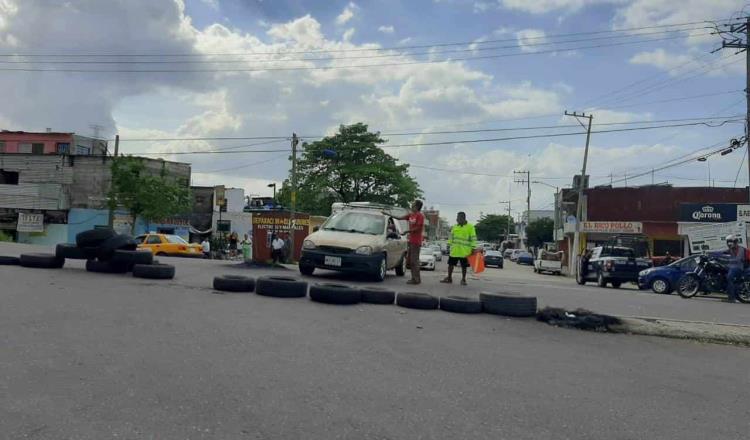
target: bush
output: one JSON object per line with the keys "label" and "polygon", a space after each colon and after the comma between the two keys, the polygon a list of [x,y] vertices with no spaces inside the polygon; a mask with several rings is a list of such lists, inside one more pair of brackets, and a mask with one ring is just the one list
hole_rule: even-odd
{"label": "bush", "polygon": [[12,236],[0,230],[0,242],[13,242],[13,240]]}

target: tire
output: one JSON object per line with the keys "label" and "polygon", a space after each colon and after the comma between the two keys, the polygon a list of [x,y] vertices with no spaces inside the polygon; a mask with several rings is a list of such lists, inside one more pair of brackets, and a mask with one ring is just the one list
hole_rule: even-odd
{"label": "tire", "polygon": [[372,277],[374,281],[380,282],[384,281],[386,276],[387,269],[386,256],[382,255],[379,260],[378,267],[375,272],[372,273]]}
{"label": "tire", "polygon": [[691,298],[698,294],[700,290],[700,280],[698,276],[692,273],[688,273],[682,276],[678,282],[677,288],[677,292],[681,297],[686,299]]}
{"label": "tire", "polygon": [[405,276],[406,271],[405,268],[405,263],[406,257],[404,254],[401,259],[397,265],[395,269],[395,272],[397,276],[401,277]]}
{"label": "tire", "polygon": [[154,264],[153,254],[147,250],[115,250],[112,256],[111,261],[116,264],[123,264],[132,268],[135,264],[150,265]]}
{"label": "tire", "polygon": [[253,292],[255,288],[255,282],[254,278],[234,275],[224,275],[220,276],[214,277],[213,282],[213,287],[215,290],[231,292]]}
{"label": "tire", "polygon": [[154,255],[158,256],[163,257],[167,256],[167,254],[163,252],[158,252]]}
{"label": "tire", "polygon": [[99,273],[119,274],[123,274],[128,272],[128,266],[124,264],[120,264],[110,261],[106,261],[88,260],[86,263],[86,270],[90,272]]}
{"label": "tire", "polygon": [[533,272],[535,273],[539,273],[538,269],[535,267],[534,266]]}
{"label": "tire", "polygon": [[301,298],[307,295],[308,284],[304,281],[300,281],[290,277],[261,277],[257,279],[256,286],[256,293],[263,296],[282,298]]}
{"label": "tire", "polygon": [[149,265],[137,264],[133,266],[133,276],[138,278],[153,279],[172,279],[175,275],[175,267],[167,264],[155,264]]}
{"label": "tire", "polygon": [[97,257],[101,260],[106,261],[113,258],[115,251],[120,250],[129,250],[133,251],[137,249],[137,244],[131,236],[127,235],[116,235],[109,238],[100,245],[98,250]]}
{"label": "tire", "polygon": [[597,286],[603,288],[607,286],[607,283],[603,276],[603,275],[600,270],[597,275]]}
{"label": "tire", "polygon": [[486,313],[498,315],[518,317],[532,317],[536,315],[537,309],[537,297],[523,296],[517,294],[507,293],[495,293],[483,292],[479,294],[482,305],[482,310]]}
{"label": "tire", "polygon": [[360,289],[361,301],[365,303],[385,305],[386,304],[393,304],[395,300],[396,294],[395,292],[390,290],[374,287],[367,287]]}
{"label": "tire", "polygon": [[482,312],[482,305],[481,301],[477,299],[459,296],[449,296],[445,297],[441,297],[439,301],[439,306],[442,310],[455,313],[477,314]]}
{"label": "tire", "polygon": [[621,286],[621,282],[619,281],[612,281],[611,283],[613,288],[620,288]]}
{"label": "tire", "polygon": [[744,303],[750,303],[750,281],[745,280],[740,284],[736,290],[736,297],[739,302]]}
{"label": "tire", "polygon": [[315,266],[311,265],[304,265],[300,264],[299,266],[299,270],[302,275],[308,276],[312,276],[315,270]]}
{"label": "tire", "polygon": [[439,299],[431,295],[424,293],[399,293],[396,297],[396,304],[402,307],[415,309],[430,310],[437,309],[439,306]]}
{"label": "tire", "polygon": [[310,286],[309,296],[312,301],[329,304],[344,305],[351,305],[359,303],[361,300],[361,295],[359,290],[349,286],[336,284],[321,283]]}
{"label": "tire", "polygon": [[650,287],[653,292],[657,294],[669,294],[672,290],[670,285],[668,281],[664,278],[660,277],[657,277],[652,280]]}
{"label": "tire", "polygon": [[0,265],[20,265],[20,259],[17,257],[4,256],[0,256]]}
{"label": "tire", "polygon": [[19,262],[22,267],[51,269],[58,269],[63,267],[66,259],[60,258],[53,254],[37,253],[32,253],[30,254],[22,254],[19,259]]}
{"label": "tire", "polygon": [[76,245],[81,248],[94,247],[100,246],[103,242],[116,235],[114,230],[109,228],[103,228],[99,229],[93,229],[76,234]]}
{"label": "tire", "polygon": [[66,243],[64,244],[58,244],[56,247],[55,254],[58,258],[87,260],[94,257],[90,250],[85,249],[78,247],[76,244]]}

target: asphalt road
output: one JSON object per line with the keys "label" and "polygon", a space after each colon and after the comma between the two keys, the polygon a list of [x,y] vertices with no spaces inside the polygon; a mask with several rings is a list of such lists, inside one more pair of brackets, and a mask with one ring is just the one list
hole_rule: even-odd
{"label": "asphalt road", "polygon": [[85,272],[78,261],[59,271],[0,266],[0,438],[71,439],[129,438],[134,439],[597,439],[746,439],[750,433],[750,374],[750,349],[665,339],[557,329],[531,320],[505,319],[488,315],[456,315],[438,311],[414,311],[391,306],[328,306],[301,299],[283,300],[248,294],[215,294],[208,287],[214,273],[254,273],[223,262],[164,259],[177,265],[177,279],[160,282]]}

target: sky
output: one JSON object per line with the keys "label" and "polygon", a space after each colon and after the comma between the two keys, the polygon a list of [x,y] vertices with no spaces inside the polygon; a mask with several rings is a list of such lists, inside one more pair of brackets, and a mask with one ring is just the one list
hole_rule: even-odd
{"label": "sky", "polygon": [[[633,186],[667,182],[679,186],[747,186],[748,174],[744,149],[698,161],[697,156],[716,151],[743,135],[745,55],[720,46],[727,21],[741,17],[750,6],[741,0],[330,0],[0,0],[0,129],[72,131],[91,136],[95,124],[104,137],[120,134],[121,152],[192,163],[193,185],[222,185],[245,188],[247,194],[270,195],[269,182],[281,183],[289,174],[288,139],[294,131],[308,143],[335,132],[339,125],[363,122],[387,139],[386,152],[407,163],[423,190],[426,204],[451,219],[461,210],[474,222],[483,214],[506,212],[509,199],[515,216],[526,208],[526,184],[515,182],[514,170],[531,172],[531,209],[552,209],[555,187],[569,187],[582,165],[586,131],[565,110],[594,115],[588,165],[592,185]],[[174,154],[219,150],[222,154]]]}

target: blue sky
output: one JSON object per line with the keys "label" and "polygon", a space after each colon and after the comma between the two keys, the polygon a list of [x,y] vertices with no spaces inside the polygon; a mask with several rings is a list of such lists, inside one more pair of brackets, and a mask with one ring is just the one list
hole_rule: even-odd
{"label": "blue sky", "polygon": [[[1,72],[0,86],[8,90],[7,103],[0,111],[0,127],[29,130],[49,128],[87,133],[95,122],[122,136],[125,152],[173,152],[247,145],[254,141],[182,141],[128,142],[134,138],[170,138],[288,136],[293,130],[309,138],[332,132],[339,124],[362,121],[383,132],[455,130],[565,125],[576,123],[562,116],[564,110],[588,110],[594,113],[595,131],[638,126],[635,122],[738,115],[743,113],[744,56],[727,51],[709,54],[722,40],[699,25],[666,28],[691,28],[691,32],[667,33],[662,26],[736,16],[745,3],[738,0],[400,0],[363,1],[241,0],[118,0],[107,2],[72,0],[63,4],[10,0],[0,7],[0,47],[3,53],[188,54],[206,64],[164,64],[166,68],[322,66],[332,63],[369,64],[425,61],[430,56],[413,54],[430,50],[408,47],[458,42],[479,42],[434,49],[456,51],[432,56],[434,60],[469,58],[452,62],[351,69],[256,72],[159,73],[87,72]],[[472,143],[458,142],[580,130],[574,126],[554,129],[388,137],[390,144],[453,142],[446,145],[388,149],[390,153],[413,165],[412,172],[424,189],[426,201],[452,216],[459,209],[474,217],[501,209],[496,201],[510,197],[519,208],[525,195],[523,187],[512,183],[512,170],[531,169],[532,179],[564,187],[581,164],[583,136]],[[712,145],[723,145],[743,132],[743,124],[735,122],[716,128],[693,126],[593,135],[590,168],[595,183],[624,183],[624,178]],[[251,193],[265,193],[267,182],[285,179],[288,165],[278,152],[216,155],[163,155],[167,158],[192,162],[195,184],[241,186]],[[747,185],[747,172],[740,171],[741,152],[654,172],[653,181],[685,185],[705,185],[709,174],[721,185]],[[335,60],[258,62],[257,54],[245,64],[213,64],[217,53],[306,52],[332,51]],[[550,187],[534,185],[531,208],[548,208],[552,200]],[[645,27],[645,37],[609,30]],[[629,185],[651,183],[649,175],[627,181]],[[247,149],[284,148],[284,141]],[[29,63],[31,67],[59,68],[64,65]],[[146,64],[123,64],[120,68],[153,68]],[[362,48],[403,48],[365,53]],[[474,58],[510,53],[523,55],[480,59]],[[111,69],[111,65],[83,65],[93,69]],[[611,46],[629,39],[643,43]],[[340,58],[365,54],[354,62]],[[367,59],[366,55],[375,53],[388,57]],[[145,58],[119,58],[132,63]],[[581,48],[600,44],[610,47]]]}

